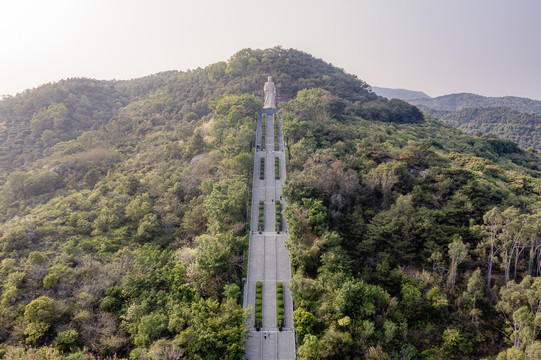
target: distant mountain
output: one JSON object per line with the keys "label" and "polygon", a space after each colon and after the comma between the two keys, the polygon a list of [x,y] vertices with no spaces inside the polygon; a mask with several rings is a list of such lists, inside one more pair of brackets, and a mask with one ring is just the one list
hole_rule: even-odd
{"label": "distant mountain", "polygon": [[421,99],[424,100],[429,100],[432,98],[423,92],[419,91],[415,91],[404,89],[394,89],[378,87],[372,87],[372,90],[378,95],[390,99],[394,98],[406,101]]}
{"label": "distant mountain", "polygon": [[459,93],[457,94],[451,94],[429,99],[412,99],[407,101],[414,105],[422,105],[435,110],[446,111],[454,111],[469,108],[506,107],[513,110],[525,113],[541,114],[541,101],[518,97],[509,96],[503,97],[489,97],[468,93]]}
{"label": "distant mountain", "polygon": [[485,134],[490,133],[499,137],[511,140],[526,148],[531,147],[541,150],[541,136],[539,132],[541,125],[541,101],[525,98],[508,96],[504,97],[489,97],[468,93],[446,95],[429,99],[420,99],[406,100],[411,104],[418,106],[422,110],[448,123],[469,134],[481,133]]}
{"label": "distant mountain", "polygon": [[440,111],[431,109],[424,106],[419,106],[422,110],[440,119],[449,123],[455,127],[468,134],[473,135],[479,133],[496,135],[496,136],[514,141],[524,148],[531,147],[541,149],[541,115],[524,113],[504,107],[474,108],[470,108],[454,111]]}

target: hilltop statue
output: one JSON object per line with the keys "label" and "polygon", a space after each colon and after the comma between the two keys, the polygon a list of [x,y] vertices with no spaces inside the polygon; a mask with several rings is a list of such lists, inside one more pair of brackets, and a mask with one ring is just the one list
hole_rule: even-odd
{"label": "hilltop statue", "polygon": [[272,77],[270,76],[269,76],[267,81],[264,86],[264,104],[263,109],[272,109],[276,108],[276,90],[275,85],[272,81]]}

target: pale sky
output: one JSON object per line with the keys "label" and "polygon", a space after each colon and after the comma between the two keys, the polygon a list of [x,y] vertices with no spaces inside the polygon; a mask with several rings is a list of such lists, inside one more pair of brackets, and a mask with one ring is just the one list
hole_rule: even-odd
{"label": "pale sky", "polygon": [[0,0],[0,94],[13,94],[42,84],[72,77],[86,77],[100,79],[130,79],[168,70],[187,70],[226,60],[243,48],[263,49],[279,45],[304,51],[344,69],[375,86],[418,90],[434,96],[458,92],[471,92],[489,96],[515,95],[541,100],[541,0],[266,0]]}

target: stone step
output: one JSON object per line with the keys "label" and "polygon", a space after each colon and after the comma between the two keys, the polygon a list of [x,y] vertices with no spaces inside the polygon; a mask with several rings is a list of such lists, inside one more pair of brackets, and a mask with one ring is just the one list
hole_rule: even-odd
{"label": "stone step", "polygon": [[[296,356],[296,349],[295,334],[292,321],[293,305],[291,294],[287,286],[291,278],[291,268],[289,254],[284,244],[288,241],[287,224],[283,217],[283,224],[284,230],[279,233],[267,230],[275,228],[275,204],[273,200],[279,199],[281,191],[285,178],[285,159],[283,137],[280,129],[278,137],[279,141],[279,151],[274,151],[274,138],[273,115],[268,113],[265,134],[267,151],[259,151],[255,154],[252,210],[251,218],[253,232],[250,236],[248,267],[248,274],[245,283],[245,299],[243,303],[245,308],[249,306],[253,307],[255,303],[255,284],[258,280],[263,282],[263,328],[257,331],[253,327],[253,319],[249,320],[250,336],[245,347],[246,358],[250,360],[261,359],[276,359],[293,360]],[[277,317],[276,312],[276,281],[284,282],[284,328],[280,332],[276,326]],[[256,231],[258,219],[259,205],[260,200],[265,201],[264,214],[265,230],[260,234]],[[280,158],[280,179],[275,179],[274,166],[275,157]],[[260,160],[265,157],[265,179],[260,180]],[[258,135],[262,125],[258,122]],[[255,141],[260,145],[260,137]]]}

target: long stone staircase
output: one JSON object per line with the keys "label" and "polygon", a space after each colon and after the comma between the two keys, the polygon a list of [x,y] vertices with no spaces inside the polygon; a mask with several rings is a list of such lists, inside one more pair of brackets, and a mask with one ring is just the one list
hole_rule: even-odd
{"label": "long stone staircase", "polygon": [[[280,118],[276,118],[278,139],[276,145],[274,140],[275,132],[274,111],[268,111],[266,117],[262,113],[258,116],[256,136],[256,151],[254,161],[254,170],[251,215],[251,231],[248,256],[248,269],[245,283],[243,304],[244,308],[251,307],[250,330],[251,335],[246,345],[246,358],[250,360],[263,359],[296,359],[296,353],[295,334],[292,321],[293,311],[293,304],[291,294],[288,287],[291,276],[291,266],[288,251],[285,246],[288,240],[288,228],[284,217],[282,216],[282,231],[276,231],[275,201],[281,201],[282,209],[286,205],[280,196],[282,187],[286,178],[286,169],[284,143]],[[255,328],[254,315],[256,292],[256,284],[259,280],[263,283],[262,298],[262,323],[259,330]],[[276,287],[277,282],[283,282],[284,323],[280,330],[277,323],[277,310]],[[258,229],[259,217],[259,202],[264,201],[264,229]],[[279,179],[275,179],[275,158],[279,158]],[[264,158],[264,180],[260,179],[261,158]],[[261,145],[263,122],[265,120],[265,145]]]}

